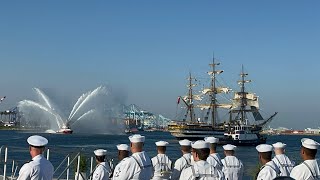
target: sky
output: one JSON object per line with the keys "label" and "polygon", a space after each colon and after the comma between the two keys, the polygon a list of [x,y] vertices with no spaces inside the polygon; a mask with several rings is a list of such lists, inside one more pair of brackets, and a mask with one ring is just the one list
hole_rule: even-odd
{"label": "sky", "polygon": [[275,127],[280,126],[295,128],[318,127],[320,119],[318,114],[320,105],[319,101],[320,84],[318,79],[320,75],[320,20],[320,1],[312,0],[307,2],[287,0],[255,1],[251,0],[237,1],[215,1],[211,0],[195,1],[172,1],[168,0],[156,1],[128,1],[85,1],[81,0],[53,1],[35,0],[31,1],[0,1],[0,49],[1,75],[0,96],[8,96],[0,105],[0,111],[16,106],[19,101],[31,97],[33,87],[50,90],[76,101],[75,97],[100,85],[106,85],[110,87],[129,104],[134,103],[147,110],[172,118],[176,117],[176,101],[178,96],[186,93],[186,79],[189,72],[197,76],[205,77],[213,55],[221,62],[220,68],[224,70],[223,78],[233,89],[237,88],[236,81],[243,65],[253,81],[252,88],[259,96],[263,104],[262,110],[270,113],[280,112],[271,125]]}

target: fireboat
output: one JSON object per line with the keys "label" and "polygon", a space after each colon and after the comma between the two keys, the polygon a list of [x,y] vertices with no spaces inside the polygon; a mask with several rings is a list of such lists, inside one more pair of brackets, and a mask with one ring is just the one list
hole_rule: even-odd
{"label": "fireboat", "polygon": [[70,127],[66,124],[64,124],[61,129],[58,130],[57,133],[66,134],[72,134],[73,132],[72,128],[71,130]]}

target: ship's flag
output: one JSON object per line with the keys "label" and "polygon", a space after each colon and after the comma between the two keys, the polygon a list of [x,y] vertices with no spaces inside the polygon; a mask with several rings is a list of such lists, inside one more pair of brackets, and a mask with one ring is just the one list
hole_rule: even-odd
{"label": "ship's flag", "polygon": [[0,99],[0,103],[7,97],[5,96]]}
{"label": "ship's flag", "polygon": [[180,97],[178,97],[177,104],[181,103],[180,102]]}

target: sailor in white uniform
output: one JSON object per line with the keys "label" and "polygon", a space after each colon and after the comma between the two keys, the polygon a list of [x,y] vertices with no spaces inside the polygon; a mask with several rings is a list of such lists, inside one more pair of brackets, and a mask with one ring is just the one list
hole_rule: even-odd
{"label": "sailor in white uniform", "polygon": [[219,141],[219,139],[214,137],[206,137],[204,140],[209,143],[210,143],[210,154],[207,159],[207,162],[212,165],[222,170],[222,165],[223,167],[220,156],[219,155],[216,150],[217,146],[217,144]]}
{"label": "sailor in white uniform", "polygon": [[130,149],[128,145],[126,144],[119,144],[117,145],[118,153],[118,158],[119,162],[116,166],[113,173],[113,177],[112,179],[117,179],[115,178],[114,178],[115,174],[119,174],[119,173],[122,169],[122,162],[123,162],[129,157],[129,153]]}
{"label": "sailor in white uniform", "polygon": [[174,168],[171,176],[171,180],[179,180],[182,170],[190,166],[191,166],[191,141],[190,141],[186,139],[184,140],[180,140],[179,143],[181,147],[182,157],[181,157],[175,161]]}
{"label": "sailor in white uniform", "polygon": [[42,154],[45,149],[45,145],[47,145],[49,141],[45,138],[41,136],[35,135],[28,137],[27,141],[29,145],[29,149],[32,160],[22,166],[19,172],[19,177],[16,179],[20,180],[35,179],[48,180],[52,180],[53,176],[53,173],[54,169],[50,161],[49,161],[45,158],[44,158]]}
{"label": "sailor in white uniform", "polygon": [[260,169],[259,173],[257,177],[257,180],[272,180],[278,176],[280,175],[280,170],[276,164],[271,160],[273,147],[271,145],[267,144],[261,144],[257,146],[256,147],[256,148],[259,153],[259,160],[262,164],[263,165]]}
{"label": "sailor in white uniform", "polygon": [[213,166],[209,164],[206,160],[209,155],[210,151],[209,147],[209,143],[206,142],[202,140],[201,140],[194,142],[192,145],[192,155],[194,158],[195,164],[183,170],[180,177],[180,180],[187,180],[202,179],[207,180],[212,179],[216,179],[221,180],[219,179],[224,179],[224,175],[223,175],[222,171]]}
{"label": "sailor in white uniform", "polygon": [[302,146],[300,152],[301,158],[305,161],[299,165],[295,166],[292,170],[289,176],[297,180],[314,179],[320,179],[320,174],[319,165],[320,165],[315,158],[316,157],[317,149],[318,149],[320,144],[317,142],[311,139],[307,138],[302,138],[304,139],[301,139]]}
{"label": "sailor in white uniform", "polygon": [[155,143],[157,147],[157,151],[158,153],[156,156],[151,159],[154,171],[153,178],[151,179],[156,180],[160,180],[169,179],[169,178],[171,174],[172,167],[172,163],[168,156],[165,154],[166,150],[166,147],[169,143],[165,141],[159,141]]}
{"label": "sailor in white uniform", "polygon": [[224,174],[226,180],[241,180],[243,176],[244,171],[244,167],[242,162],[234,155],[235,153],[236,146],[229,144],[223,146],[225,157],[225,158],[221,160],[221,161],[223,165],[222,170]]}
{"label": "sailor in white uniform", "polygon": [[107,151],[107,150],[102,149],[98,149],[94,151],[95,156],[97,164],[97,165],[92,175],[92,179],[95,180],[108,180],[110,175],[111,175],[111,171],[109,166],[108,163],[105,162]]}
{"label": "sailor in white uniform", "polygon": [[275,148],[274,149],[275,155],[273,159],[272,160],[277,166],[280,170],[281,171],[280,176],[290,176],[290,173],[293,168],[295,164],[295,163],[288,158],[284,153],[285,153],[285,150],[286,144],[285,144],[281,142],[278,142],[271,145]]}
{"label": "sailor in white uniform", "polygon": [[130,142],[130,147],[132,154],[129,158],[122,160],[121,167],[122,165],[121,171],[116,174],[117,173],[114,174],[113,179],[128,180],[132,179],[139,180],[150,180],[152,176],[153,172],[152,165],[151,161],[148,155],[143,151],[143,147],[145,139],[145,137],[138,134],[129,137]]}

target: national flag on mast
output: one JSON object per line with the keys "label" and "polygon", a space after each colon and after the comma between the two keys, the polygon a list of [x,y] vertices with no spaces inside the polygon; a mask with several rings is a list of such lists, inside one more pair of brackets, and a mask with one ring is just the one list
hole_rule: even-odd
{"label": "national flag on mast", "polygon": [[177,102],[178,105],[180,102],[180,97],[179,95]]}
{"label": "national flag on mast", "polygon": [[7,97],[5,96],[0,99],[0,103]]}

